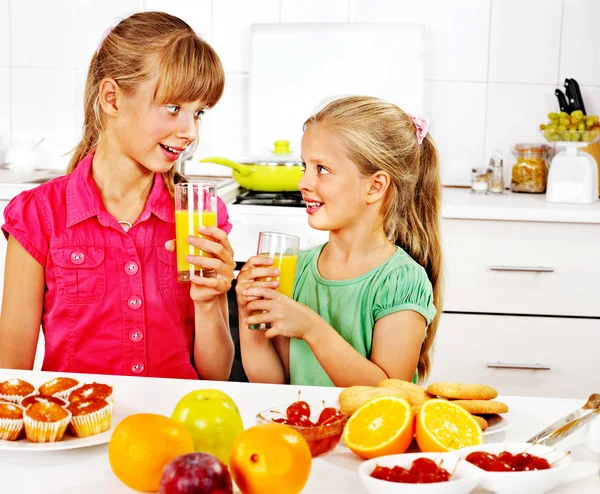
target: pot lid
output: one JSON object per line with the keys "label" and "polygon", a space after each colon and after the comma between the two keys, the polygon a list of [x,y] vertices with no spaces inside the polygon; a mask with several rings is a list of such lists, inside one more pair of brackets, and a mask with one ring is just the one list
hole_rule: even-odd
{"label": "pot lid", "polygon": [[299,156],[290,149],[290,142],[287,140],[278,140],[274,142],[274,146],[271,152],[260,155],[253,156],[240,159],[238,163],[266,166],[293,166],[302,165],[302,161]]}

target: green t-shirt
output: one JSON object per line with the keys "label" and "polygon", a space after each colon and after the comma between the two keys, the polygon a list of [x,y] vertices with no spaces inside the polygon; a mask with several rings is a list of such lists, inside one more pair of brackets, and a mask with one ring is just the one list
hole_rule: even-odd
{"label": "green t-shirt", "polygon": [[[424,268],[411,258],[405,251],[398,247],[397,251],[381,265],[358,277],[345,280],[325,280],[318,272],[317,261],[325,245],[321,245],[310,250],[300,252],[293,294],[295,300],[313,309],[364,357],[370,358],[372,346],[373,329],[377,320],[390,314],[404,310],[410,310],[421,313],[429,326],[436,313],[436,309],[433,303],[433,290]],[[308,344],[301,340],[290,339],[290,384],[302,385],[333,386],[332,382],[312,352]]]}

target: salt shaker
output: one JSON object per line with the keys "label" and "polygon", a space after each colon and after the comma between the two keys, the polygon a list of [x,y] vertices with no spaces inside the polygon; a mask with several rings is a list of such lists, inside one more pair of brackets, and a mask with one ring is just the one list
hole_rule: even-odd
{"label": "salt shaker", "polygon": [[503,162],[502,153],[497,149],[492,155],[490,162],[490,177],[489,192],[493,194],[502,194],[504,191],[504,179]]}

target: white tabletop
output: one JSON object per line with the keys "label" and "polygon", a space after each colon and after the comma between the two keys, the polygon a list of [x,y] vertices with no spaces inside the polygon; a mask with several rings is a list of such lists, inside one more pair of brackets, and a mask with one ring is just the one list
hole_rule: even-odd
{"label": "white tabletop", "polygon": [[[106,445],[56,452],[0,451],[0,492],[15,494],[27,493],[44,494],[118,494],[135,492],[125,486],[113,475],[108,462]],[[302,389],[303,398],[309,400],[335,402],[340,389],[219,382],[172,380],[135,377],[72,375],[76,379],[87,382],[103,382],[114,386],[115,410],[120,406],[139,412],[150,412],[169,416],[178,400],[186,393],[195,389],[210,388],[219,389],[230,395],[239,407],[246,429],[255,424],[256,413],[272,406],[291,403],[296,400],[298,389]],[[580,400],[566,399],[517,397],[506,396],[499,399],[508,403],[516,419],[513,426],[506,431],[485,437],[485,442],[523,442],[551,423],[585,403],[587,396]],[[314,460],[309,481],[303,493],[365,493],[358,479],[357,468],[362,461],[341,444],[333,452]],[[582,443],[583,433],[579,431],[556,446],[561,449],[570,450],[574,461],[567,482],[552,493],[600,493],[600,456],[590,453]],[[64,376],[70,375],[30,371],[17,371],[0,369],[0,382],[17,376],[37,386],[57,375]]]}

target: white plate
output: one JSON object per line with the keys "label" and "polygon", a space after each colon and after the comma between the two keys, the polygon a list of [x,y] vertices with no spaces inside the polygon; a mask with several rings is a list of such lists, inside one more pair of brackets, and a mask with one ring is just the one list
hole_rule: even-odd
{"label": "white plate", "polygon": [[23,439],[16,441],[12,441],[0,440],[0,450],[25,451],[55,451],[82,448],[108,443],[113,431],[121,420],[130,415],[137,412],[136,411],[123,405],[115,403],[113,415],[110,429],[102,433],[83,438],[75,438],[66,433],[61,441],[46,443],[36,443]]}
{"label": "white plate", "polygon": [[487,416],[483,414],[483,416],[488,422],[488,428],[483,431],[483,435],[486,436],[500,432],[504,431],[513,426],[517,419],[515,412],[509,410],[509,412],[502,414],[496,414]]}

